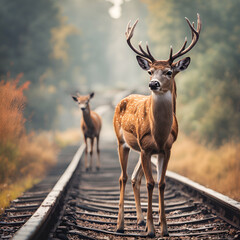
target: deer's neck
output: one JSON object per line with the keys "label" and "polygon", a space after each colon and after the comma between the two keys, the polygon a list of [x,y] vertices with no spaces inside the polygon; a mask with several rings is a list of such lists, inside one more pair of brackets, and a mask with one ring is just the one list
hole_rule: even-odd
{"label": "deer's neck", "polygon": [[153,92],[152,91],[151,102],[151,112],[150,116],[151,120],[151,129],[155,140],[157,145],[159,148],[163,148],[166,142],[171,130],[173,119],[173,107],[172,100],[173,102],[171,90],[167,92],[163,94],[157,94]]}
{"label": "deer's neck", "polygon": [[90,112],[91,112],[90,109],[89,105],[85,110],[82,111],[82,113],[84,121],[86,124],[88,128],[89,129],[93,129],[94,127]]}

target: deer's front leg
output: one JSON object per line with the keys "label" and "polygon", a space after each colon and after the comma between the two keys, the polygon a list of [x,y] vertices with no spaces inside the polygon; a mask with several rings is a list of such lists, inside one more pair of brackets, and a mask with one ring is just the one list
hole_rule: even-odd
{"label": "deer's front leg", "polygon": [[141,180],[144,173],[141,165],[141,157],[139,157],[139,160],[133,172],[131,180],[134,194],[136,207],[137,217],[137,224],[140,225],[145,225],[144,218],[141,207],[140,196],[140,192]]}
{"label": "deer's front leg", "polygon": [[86,146],[85,149],[85,155],[84,160],[85,158],[85,171],[86,171],[90,170],[88,168],[88,155],[87,157],[88,153],[88,149],[87,138],[88,137],[84,136],[85,146]]}
{"label": "deer's front leg", "polygon": [[157,174],[157,178],[159,193],[159,221],[161,225],[161,228],[162,236],[169,236],[168,230],[167,228],[167,224],[165,212],[164,201],[165,180],[165,176],[169,159],[170,155],[170,151],[168,150],[164,153],[166,154],[159,154],[158,157]]}
{"label": "deer's front leg", "polygon": [[152,208],[152,199],[153,191],[155,183],[153,177],[152,178],[151,160],[151,155],[143,151],[142,150],[141,155],[142,165],[145,177],[147,182],[148,197],[148,201],[147,218],[147,233],[149,237],[153,237],[155,236],[155,232],[153,223]]}
{"label": "deer's front leg", "polygon": [[120,189],[119,211],[118,215],[117,226],[117,232],[124,232],[124,202],[125,188],[128,177],[127,174],[127,164],[129,152],[130,149],[123,144],[121,144],[119,143],[118,151],[119,155],[119,159],[121,167],[121,175],[119,179]]}
{"label": "deer's front leg", "polygon": [[90,154],[90,167],[89,165],[90,172],[92,170],[93,158],[93,149],[94,141],[94,137],[92,138],[90,138],[91,143]]}

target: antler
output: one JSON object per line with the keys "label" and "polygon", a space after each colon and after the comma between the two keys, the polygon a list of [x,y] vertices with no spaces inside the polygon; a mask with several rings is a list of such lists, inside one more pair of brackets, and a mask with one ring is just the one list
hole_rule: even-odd
{"label": "antler", "polygon": [[171,65],[175,59],[185,54],[191,50],[195,45],[197,42],[198,41],[201,29],[201,23],[200,16],[201,15],[197,14],[197,30],[195,30],[194,25],[194,23],[191,24],[189,20],[185,17],[186,20],[191,30],[192,34],[192,41],[190,45],[185,49],[187,42],[187,37],[185,37],[185,41],[182,47],[176,54],[172,55],[173,53],[172,45],[170,48],[170,55],[168,61]]}
{"label": "antler", "polygon": [[131,28],[130,24],[131,22],[130,20],[127,26],[125,34],[126,36],[127,42],[129,46],[134,52],[143,57],[148,59],[152,62],[154,62],[156,61],[150,52],[148,45],[148,44],[146,41],[146,46],[147,52],[143,50],[142,46],[141,45],[142,42],[140,40],[139,44],[139,47],[140,51],[133,47],[131,43],[132,42],[130,42],[134,32],[135,27],[138,22],[138,18],[133,25]]}

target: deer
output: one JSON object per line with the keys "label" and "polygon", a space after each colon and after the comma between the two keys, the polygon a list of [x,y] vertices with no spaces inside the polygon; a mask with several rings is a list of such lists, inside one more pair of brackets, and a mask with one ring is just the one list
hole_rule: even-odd
{"label": "deer", "polygon": [[131,180],[135,201],[137,220],[137,224],[141,225],[145,225],[144,217],[141,209],[140,194],[140,188],[142,176],[145,176],[147,188],[148,202],[146,224],[146,229],[148,237],[154,237],[155,235],[152,212],[152,196],[155,183],[152,175],[151,160],[151,155],[157,155],[157,174],[159,213],[159,221],[158,225],[161,225],[161,236],[169,236],[166,219],[164,204],[165,177],[168,163],[170,158],[172,145],[176,141],[178,134],[178,124],[176,116],[176,95],[177,97],[175,77],[178,73],[187,69],[190,63],[190,57],[186,57],[174,63],[176,59],[184,55],[192,49],[198,41],[201,29],[201,24],[200,15],[197,13],[197,30],[191,22],[185,18],[191,30],[192,36],[191,42],[186,49],[187,37],[179,51],[174,54],[172,46],[170,48],[170,54],[168,60],[156,60],[151,53],[146,41],[146,50],[143,49],[140,41],[139,46],[139,50],[130,43],[138,20],[130,27],[131,21],[129,22],[125,33],[128,46],[137,54],[136,59],[141,68],[150,74],[150,80],[148,86],[150,90],[151,94],[147,96],[135,94],[130,95],[122,99],[116,106],[113,121],[114,128],[117,139],[119,160],[121,168],[121,174],[119,178],[120,190],[119,207],[117,225],[117,232],[124,233],[124,199],[126,182],[128,181],[127,168],[128,158],[130,150],[139,151],[139,158],[132,175]]}
{"label": "deer", "polygon": [[[80,108],[82,112],[81,127],[83,134],[86,148],[85,149],[85,170],[87,171],[91,171],[92,169],[93,150],[94,140],[96,137],[97,158],[96,170],[99,171],[100,167],[100,157],[99,140],[102,123],[101,117],[95,112],[91,111],[89,103],[90,101],[94,96],[94,92],[93,92],[88,95],[84,96],[82,96],[78,93],[77,92],[77,96],[72,96],[73,100],[77,102],[79,107]],[[88,137],[90,140],[90,165],[88,162]]]}

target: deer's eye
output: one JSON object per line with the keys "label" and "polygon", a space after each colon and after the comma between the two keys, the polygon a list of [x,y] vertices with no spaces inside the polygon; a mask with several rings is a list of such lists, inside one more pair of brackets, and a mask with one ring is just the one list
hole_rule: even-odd
{"label": "deer's eye", "polygon": [[166,75],[171,76],[172,75],[172,71],[170,70],[169,69],[166,73]]}
{"label": "deer's eye", "polygon": [[152,75],[152,71],[150,70],[148,70],[149,75]]}

